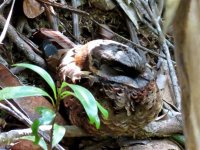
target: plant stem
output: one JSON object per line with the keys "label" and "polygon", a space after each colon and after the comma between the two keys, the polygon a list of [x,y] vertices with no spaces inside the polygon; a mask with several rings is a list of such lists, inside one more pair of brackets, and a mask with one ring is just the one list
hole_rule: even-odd
{"label": "plant stem", "polygon": [[50,150],[52,150],[53,146],[52,148],[53,138],[54,125],[55,123],[57,114],[58,114],[60,103],[61,97],[60,99],[60,94],[57,95],[55,110],[55,116],[51,124],[52,126],[51,132],[50,135]]}

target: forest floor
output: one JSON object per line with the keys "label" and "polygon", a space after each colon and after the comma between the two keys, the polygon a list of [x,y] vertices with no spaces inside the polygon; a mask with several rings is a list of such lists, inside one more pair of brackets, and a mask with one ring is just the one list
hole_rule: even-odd
{"label": "forest floor", "polygon": [[[123,0],[118,0],[114,3],[108,0],[78,0],[53,2],[50,0],[18,0],[13,4],[14,0],[4,0],[0,5],[0,27],[1,31],[0,42],[0,62],[2,66],[0,68],[0,87],[3,88],[11,86],[30,85],[42,88],[49,92],[51,90],[43,80],[35,73],[28,70],[12,66],[13,64],[26,62],[37,65],[44,68],[53,78],[57,85],[60,77],[56,69],[62,62],[62,57],[55,55],[55,61],[53,57],[49,57],[60,49],[72,49],[78,45],[84,45],[93,40],[100,39],[116,41],[136,51],[146,63],[144,64],[154,72],[153,76],[156,82],[163,105],[158,117],[144,128],[146,135],[137,139],[133,136],[94,136],[86,134],[79,129],[67,127],[71,125],[69,117],[65,105],[61,102],[57,122],[66,126],[67,132],[60,143],[61,148],[56,147],[56,149],[66,149],[105,150],[109,149],[132,150],[164,150],[173,149],[177,150],[184,149],[183,130],[182,120],[180,110],[180,94],[176,73],[176,65],[174,61],[174,51],[173,30],[171,26],[167,31],[162,30],[164,27],[163,15],[164,17],[164,5],[163,1],[153,1],[148,3],[144,0],[129,1]],[[52,108],[52,106],[46,98],[42,97],[39,98],[33,97],[31,98],[25,98],[20,101],[12,100],[13,106],[7,101],[1,101],[0,125],[1,133],[6,133],[10,138],[6,139],[3,134],[0,137],[4,137],[6,142],[0,141],[1,149],[41,149],[27,141],[18,138],[24,135],[19,132],[31,126],[22,116],[17,117],[14,107],[19,111],[27,116],[31,122],[39,116],[35,111],[35,107],[44,106]],[[17,136],[11,131],[17,130]],[[10,19],[9,16],[11,11],[12,15]],[[4,35],[4,29],[6,34]]]}

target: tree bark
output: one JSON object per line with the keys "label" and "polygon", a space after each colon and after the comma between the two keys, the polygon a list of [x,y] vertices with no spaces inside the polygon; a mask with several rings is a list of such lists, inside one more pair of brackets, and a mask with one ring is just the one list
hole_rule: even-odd
{"label": "tree bark", "polygon": [[175,38],[176,48],[176,58],[178,66],[179,76],[182,92],[182,106],[184,118],[184,131],[186,138],[186,143],[187,149],[192,150],[200,150],[200,94],[200,90],[199,92],[200,86],[200,0],[182,0],[176,13],[174,25]]}

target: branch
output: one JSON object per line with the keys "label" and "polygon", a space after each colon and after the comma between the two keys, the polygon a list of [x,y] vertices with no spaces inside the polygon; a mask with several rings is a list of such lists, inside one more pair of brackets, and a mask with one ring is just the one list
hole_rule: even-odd
{"label": "branch", "polygon": [[[176,117],[166,120],[157,122],[155,121],[151,123],[144,128],[143,132],[145,136],[139,137],[143,139],[153,137],[165,137],[170,136],[177,133],[182,133],[182,126],[181,115],[177,115]],[[31,128],[28,128],[26,129],[12,130],[8,132],[1,133],[0,136],[0,145],[5,144],[8,142],[21,137],[32,134],[32,132]],[[70,126],[66,125],[68,126],[64,126],[66,130],[65,137],[81,137],[92,136],[83,131],[82,129],[76,126]],[[52,126],[50,125],[42,125],[44,126],[40,126],[39,129],[44,132],[47,132],[51,130]],[[136,136],[137,138],[137,135]]]}
{"label": "branch", "polygon": [[159,19],[158,19],[159,17],[156,18],[153,14],[149,7],[148,7],[147,3],[142,0],[143,1],[141,1],[145,8],[149,14],[153,22],[153,23],[156,27],[158,33],[160,45],[161,45],[164,52],[166,56],[169,70],[169,72],[173,86],[173,88],[175,99],[176,106],[177,106],[180,111],[181,109],[181,98],[180,89],[178,84],[178,80],[176,74],[173,64],[171,60],[170,51],[169,53],[169,48],[168,48],[166,40],[161,28],[160,24],[159,23]]}
{"label": "branch", "polygon": [[[34,52],[30,46],[23,40],[19,37],[15,29],[12,25],[9,25],[7,31],[7,35],[10,40],[14,43],[15,43],[18,48],[22,51],[23,51],[23,52],[30,61],[34,62],[40,66],[43,67],[47,66],[46,65],[44,59],[42,58]],[[2,28],[3,29],[5,25],[6,21],[6,20],[1,14],[0,16],[0,28]]]}

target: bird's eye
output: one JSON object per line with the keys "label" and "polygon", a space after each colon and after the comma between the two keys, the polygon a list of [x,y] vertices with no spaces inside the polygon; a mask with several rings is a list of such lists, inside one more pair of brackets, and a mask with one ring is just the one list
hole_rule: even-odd
{"label": "bird's eye", "polygon": [[98,60],[94,59],[93,62],[93,64],[92,64],[95,68],[99,68],[99,64]]}

